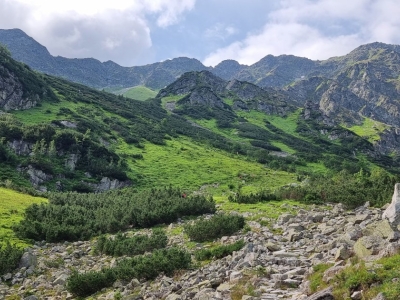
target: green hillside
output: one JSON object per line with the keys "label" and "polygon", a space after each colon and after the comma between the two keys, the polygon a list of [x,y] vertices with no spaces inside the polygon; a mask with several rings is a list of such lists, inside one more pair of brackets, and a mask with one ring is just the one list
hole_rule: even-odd
{"label": "green hillside", "polygon": [[42,203],[47,201],[47,199],[40,197],[35,197],[28,195],[6,188],[0,188],[0,231],[0,244],[5,242],[7,240],[18,243],[21,246],[27,246],[26,242],[19,240],[15,239],[14,233],[11,226],[13,226],[23,219],[25,209],[29,206],[35,203]]}
{"label": "green hillside", "polygon": [[[146,100],[150,98],[154,98],[157,94],[157,91],[155,91],[147,87],[143,86],[136,86],[136,87],[125,89],[121,94],[126,97],[129,98],[142,101]],[[121,93],[116,93],[119,94]]]}

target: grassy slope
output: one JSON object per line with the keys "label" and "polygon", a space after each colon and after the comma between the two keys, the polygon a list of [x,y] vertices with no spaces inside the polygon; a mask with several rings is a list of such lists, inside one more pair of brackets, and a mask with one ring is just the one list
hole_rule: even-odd
{"label": "grassy slope", "polygon": [[23,219],[23,215],[25,208],[32,204],[45,202],[48,201],[44,198],[39,197],[35,197],[17,192],[9,189],[0,187],[0,243],[6,241],[4,240],[9,240],[13,243],[23,246],[27,245],[26,242],[19,240],[15,237],[14,233],[11,229],[13,225],[17,223]]}
{"label": "grassy slope", "polygon": [[[247,161],[245,157],[231,154],[209,147],[192,142],[190,139],[183,137],[167,141],[167,146],[162,146],[146,143],[144,149],[139,149],[120,141],[118,148],[118,152],[122,154],[128,159],[128,163],[135,173],[143,175],[139,182],[140,188],[150,188],[156,186],[169,186],[167,185],[177,186],[189,190],[196,190],[204,185],[219,184],[219,187],[210,189],[213,193],[220,194],[228,193],[229,189],[228,184],[234,189],[243,184],[242,192],[248,192],[257,191],[263,189],[273,189],[288,183],[297,181],[295,175],[286,172],[270,170],[255,162]],[[144,159],[131,159],[132,154],[142,154]]]}
{"label": "grassy slope", "polygon": [[131,88],[126,91],[125,91],[121,94],[129,98],[143,101],[149,99],[149,98],[153,98],[157,95],[157,91],[152,90],[144,86],[138,86]]}
{"label": "grassy slope", "polygon": [[350,127],[346,128],[353,132],[362,137],[367,138],[372,144],[376,141],[380,140],[379,132],[380,133],[382,132],[389,127],[386,124],[373,120],[369,118],[365,118],[362,125],[357,125]]}

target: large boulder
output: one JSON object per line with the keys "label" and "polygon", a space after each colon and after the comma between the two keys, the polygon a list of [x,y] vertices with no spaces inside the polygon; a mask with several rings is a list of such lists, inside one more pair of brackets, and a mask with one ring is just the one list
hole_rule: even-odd
{"label": "large boulder", "polygon": [[364,236],[379,236],[390,241],[395,241],[399,239],[399,233],[398,231],[393,229],[393,228],[390,224],[388,219],[384,219],[384,220],[373,223],[367,226],[362,232]]}
{"label": "large boulder", "polygon": [[400,183],[395,183],[394,193],[392,197],[392,200],[389,206],[384,212],[382,216],[383,219],[388,219],[388,220],[391,225],[391,226],[396,227],[400,224],[400,193],[399,195],[400,187]]}
{"label": "large boulder", "polygon": [[355,254],[360,258],[364,258],[367,257],[371,255],[376,255],[383,249],[387,246],[388,242],[383,239],[382,237],[378,236],[364,236],[357,240],[357,241],[354,246],[354,250]]}

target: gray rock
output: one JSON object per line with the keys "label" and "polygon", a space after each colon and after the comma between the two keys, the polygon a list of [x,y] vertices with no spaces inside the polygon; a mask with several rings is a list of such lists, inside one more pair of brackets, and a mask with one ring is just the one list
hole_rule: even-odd
{"label": "gray rock", "polygon": [[383,294],[384,293],[379,293],[376,297],[371,300],[386,300],[386,299]]}
{"label": "gray rock", "polygon": [[69,274],[61,274],[57,279],[53,281],[53,285],[65,285],[66,282],[69,276],[67,275]]}
{"label": "gray rock", "polygon": [[332,287],[329,287],[325,289],[312,295],[305,299],[308,300],[335,300],[335,299],[332,293]]}
{"label": "gray rock", "polygon": [[80,156],[77,154],[70,154],[66,159],[65,163],[65,167],[69,169],[70,171],[74,171],[76,167],[76,165],[78,161]]}
{"label": "gray rock", "polygon": [[375,255],[379,253],[382,249],[386,247],[387,243],[384,239],[378,236],[365,236],[357,240],[357,241],[354,246],[354,251],[356,255],[360,258],[363,258],[371,255]]}
{"label": "gray rock", "polygon": [[352,253],[348,247],[343,245],[344,246],[339,247],[335,255],[335,260],[345,260],[351,257]]}
{"label": "gray rock", "polygon": [[27,268],[35,267],[37,264],[37,256],[32,253],[28,251],[29,252],[25,252],[22,256],[19,264],[19,268],[24,268],[29,269]]}
{"label": "gray rock", "polygon": [[266,243],[265,246],[268,250],[272,252],[279,251],[281,250],[281,246],[280,246],[276,243],[270,242],[270,241]]}
{"label": "gray rock", "polygon": [[400,193],[399,195],[400,189],[400,183],[396,183],[394,188],[394,192],[392,198],[392,200],[389,206],[384,212],[382,216],[382,219],[388,219],[389,222],[392,226],[397,227],[400,223]]}
{"label": "gray rock", "polygon": [[30,165],[29,164],[27,171],[26,171],[30,178],[30,181],[34,187],[38,188],[41,184],[46,182],[52,179],[54,177],[51,175],[49,175],[40,170],[36,169]]}
{"label": "gray rock", "polygon": [[331,280],[345,268],[344,266],[332,266],[324,272],[323,279],[324,282],[329,283],[330,281]]}
{"label": "gray rock", "polygon": [[65,121],[60,121],[60,123],[64,126],[68,128],[77,128],[77,124],[76,123],[64,120]]}
{"label": "gray rock", "polygon": [[8,143],[8,146],[18,155],[29,155],[32,151],[33,144],[26,142],[22,140],[13,140],[13,141]]}
{"label": "gray rock", "polygon": [[362,293],[361,291],[356,291],[352,293],[350,297],[350,298],[355,300],[359,300],[363,298]]}
{"label": "gray rock", "polygon": [[34,95],[30,96],[24,93],[24,88],[19,80],[14,73],[12,73],[7,69],[0,65],[0,70],[2,74],[0,77],[0,109],[5,111],[14,110],[22,110],[31,108],[37,105],[39,99],[39,95]]}

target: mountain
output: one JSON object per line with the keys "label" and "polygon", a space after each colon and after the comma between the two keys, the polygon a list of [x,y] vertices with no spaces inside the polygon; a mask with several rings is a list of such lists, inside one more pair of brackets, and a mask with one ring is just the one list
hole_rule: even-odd
{"label": "mountain", "polygon": [[[6,45],[14,58],[27,64],[33,69],[100,89],[104,88],[116,91],[142,85],[155,90],[161,89],[174,81],[185,72],[207,70],[227,81],[235,79],[255,84],[273,93],[272,88],[285,97],[287,101],[301,107],[308,101],[318,103],[324,114],[349,127],[363,124],[365,117],[397,128],[400,124],[397,99],[400,99],[399,68],[399,58],[400,46],[376,43],[360,46],[345,56],[332,58],[324,61],[316,61],[291,55],[267,56],[249,67],[232,60],[223,61],[213,68],[206,67],[197,60],[183,57],[143,66],[129,67],[122,67],[111,61],[102,63],[94,59],[71,59],[51,56],[47,49],[18,29],[0,30],[0,42]],[[391,130],[392,142],[400,138],[395,134],[396,130]],[[385,153],[391,153],[390,146]]]}
{"label": "mountain", "polygon": [[101,62],[93,58],[79,59],[70,59],[58,56],[56,57],[52,56],[46,48],[27,35],[22,31],[18,29],[14,29],[6,30],[0,29],[0,43],[4,44],[12,52],[12,57],[18,61],[26,63],[35,70],[52,75],[57,76],[79,83],[100,89],[110,87],[130,87],[138,85],[144,85],[153,89],[159,89],[174,81],[178,77],[185,72],[190,71],[208,69],[197,60],[183,57],[143,66],[131,67],[123,67],[111,61]]}
{"label": "mountain", "polygon": [[13,60],[4,48],[0,48],[0,81],[5,91],[14,90],[13,101],[2,101],[0,108],[0,130],[2,138],[0,146],[1,164],[1,180],[9,180],[16,184],[41,190],[78,191],[101,191],[132,185],[140,189],[172,184],[193,190],[216,183],[222,190],[238,184],[237,173],[242,178],[251,178],[251,189],[268,185],[274,173],[266,171],[270,169],[285,171],[279,180],[281,185],[292,182],[296,173],[308,174],[321,169],[358,171],[361,161],[366,169],[377,165],[396,170],[396,158],[383,155],[367,140],[336,124],[320,112],[317,106],[308,103],[301,108],[283,92],[262,88],[251,83],[234,79],[227,81],[208,71],[188,72],[160,91],[153,100],[138,101],[96,90],[58,78],[32,71],[28,66]]}

